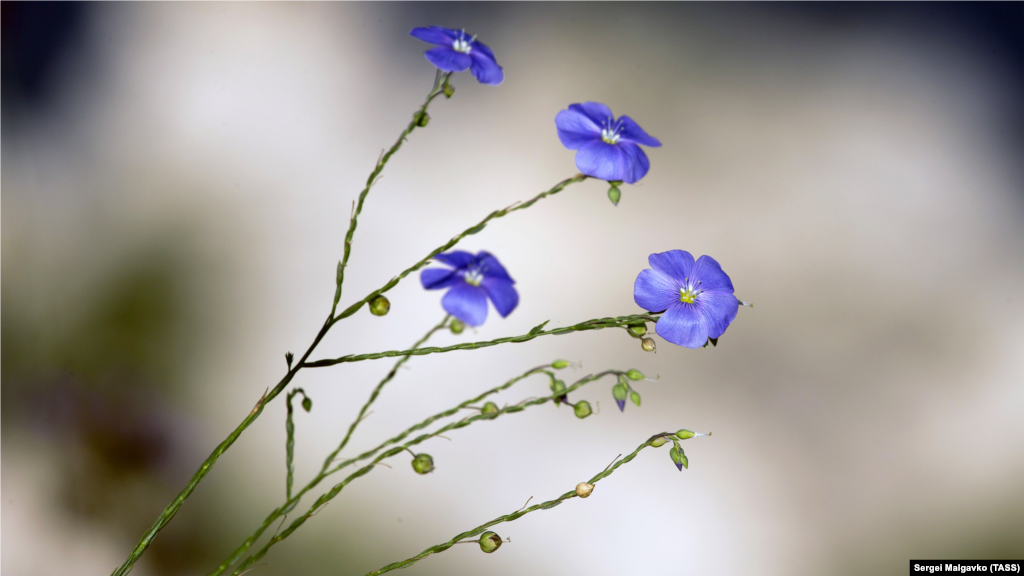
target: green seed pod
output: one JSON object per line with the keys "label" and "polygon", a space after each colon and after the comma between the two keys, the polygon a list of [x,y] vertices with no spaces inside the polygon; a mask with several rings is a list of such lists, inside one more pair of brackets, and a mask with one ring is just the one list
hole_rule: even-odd
{"label": "green seed pod", "polygon": [[693,432],[685,429],[682,429],[676,432],[676,436],[681,440],[692,438],[697,435]]}
{"label": "green seed pod", "polygon": [[631,380],[636,381],[643,380],[645,377],[643,373],[635,369],[631,369],[626,372],[626,376]]}
{"label": "green seed pod", "polygon": [[488,531],[480,535],[479,543],[481,550],[486,553],[492,553],[500,547],[502,543],[501,537],[494,532]]}
{"label": "green seed pod", "polygon": [[639,407],[641,404],[641,398],[639,394],[635,391],[630,391],[629,395],[630,399],[635,405]]}
{"label": "green seed pod", "polygon": [[426,127],[430,120],[430,116],[424,111],[422,112],[418,112],[414,115],[414,119],[417,127]]}
{"label": "green seed pod", "polygon": [[644,336],[647,332],[647,328],[645,323],[641,323],[637,324],[633,324],[629,325],[627,329],[630,334],[639,337]]}
{"label": "green seed pod", "polygon": [[650,442],[650,446],[655,447],[661,447],[667,443],[667,439],[663,436],[659,436]]}
{"label": "green seed pod", "polygon": [[570,361],[560,359],[555,361],[551,364],[552,368],[559,370],[567,367],[571,365]]}
{"label": "green seed pod", "polygon": [[446,98],[449,99],[452,97],[455,92],[455,88],[451,84],[446,81],[443,88],[443,92]]}
{"label": "green seed pod", "polygon": [[612,184],[608,191],[608,196],[613,205],[617,206],[620,200],[621,196],[621,191],[616,185]]}
{"label": "green seed pod", "polygon": [[646,337],[641,340],[641,345],[643,350],[649,352],[656,353],[656,344],[654,340]]}
{"label": "green seed pod", "polygon": [[487,415],[496,414],[499,410],[498,406],[493,402],[488,402],[484,404],[481,410],[481,413]]}
{"label": "green seed pod", "polygon": [[580,400],[574,407],[574,412],[577,418],[583,419],[591,415],[592,411],[590,404],[584,400]]}
{"label": "green seed pod", "polygon": [[616,401],[620,402],[624,401],[629,394],[629,390],[624,384],[620,382],[613,386],[612,391],[613,396]]}
{"label": "green seed pod", "polygon": [[313,404],[311,399],[309,398],[304,396],[303,400],[302,401],[302,405],[303,409],[307,412],[310,412]]}
{"label": "green seed pod", "polygon": [[432,457],[427,454],[417,454],[412,461],[412,467],[415,472],[422,475],[432,472],[434,469],[434,465]]}
{"label": "green seed pod", "polygon": [[558,394],[566,392],[566,387],[564,381],[558,379],[554,379],[550,385],[550,388],[553,394]]}
{"label": "green seed pod", "polygon": [[463,332],[465,328],[465,324],[461,321],[454,317],[449,324],[449,328],[452,333],[457,335]]}
{"label": "green seed pod", "polygon": [[390,311],[390,303],[388,299],[382,295],[380,295],[370,301],[369,306],[370,313],[376,316],[384,316]]}

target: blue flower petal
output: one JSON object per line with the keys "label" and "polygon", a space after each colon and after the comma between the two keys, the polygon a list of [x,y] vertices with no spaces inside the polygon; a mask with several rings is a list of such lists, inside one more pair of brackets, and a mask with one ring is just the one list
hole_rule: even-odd
{"label": "blue flower petal", "polygon": [[721,292],[705,292],[699,295],[695,304],[703,318],[703,323],[707,328],[709,338],[717,338],[721,336],[735,318],[739,306],[738,301],[733,294]]}
{"label": "blue flower petal", "polygon": [[724,292],[730,294],[734,293],[734,288],[730,278],[721,268],[720,264],[710,256],[704,255],[697,260],[690,273],[691,277],[694,282],[701,281],[700,288],[706,291]]}
{"label": "blue flower petal", "polygon": [[649,257],[649,265],[656,270],[681,282],[685,279],[692,277],[692,272],[694,265],[694,258],[689,252],[681,250],[671,250],[666,252],[651,254]]}
{"label": "blue flower petal", "polygon": [[519,295],[513,286],[512,282],[502,279],[485,277],[481,284],[494,306],[502,317],[506,317],[517,307],[519,300]]}
{"label": "blue flower petal", "polygon": [[657,270],[645,269],[638,276],[634,285],[634,300],[638,306],[652,312],[657,312],[668,309],[674,305],[680,303],[679,281]]}
{"label": "blue flower petal", "polygon": [[481,273],[487,278],[493,278],[503,280],[513,283],[515,282],[500,263],[494,256],[487,252],[481,251],[476,258],[477,262],[480,266]]}
{"label": "blue flower petal", "polygon": [[487,297],[484,289],[464,282],[454,284],[442,299],[442,305],[445,310],[469,326],[481,326],[487,318]]}
{"label": "blue flower petal", "polygon": [[620,145],[607,144],[599,139],[588,143],[579,149],[576,155],[575,160],[577,167],[583,174],[608,181],[624,180],[631,173],[629,156],[625,154]]}
{"label": "blue flower petal", "polygon": [[462,268],[467,266],[475,260],[475,256],[469,252],[456,250],[439,254],[433,257],[434,260],[444,263],[455,268]]}
{"label": "blue flower petal", "polygon": [[454,38],[447,32],[454,32],[447,29],[434,26],[430,26],[429,28],[421,27],[414,28],[409,34],[414,37],[430,44],[452,46]]}
{"label": "blue flower petal", "polygon": [[559,138],[563,145],[570,150],[577,150],[591,142],[601,140],[601,127],[582,112],[575,110],[563,110],[556,115],[555,122]]}
{"label": "blue flower petal", "polygon": [[475,41],[471,44],[472,52],[481,52],[492,61],[496,62],[496,58],[492,50],[486,45],[479,41]]}
{"label": "blue flower petal", "polygon": [[421,281],[423,288],[430,290],[446,288],[462,278],[461,275],[450,269],[432,268],[421,271]]}
{"label": "blue flower petal", "polygon": [[623,140],[616,145],[622,149],[627,158],[628,173],[620,179],[629,184],[632,184],[640,180],[648,173],[650,166],[649,161],[645,153],[637,144]]}
{"label": "blue flower petal", "polygon": [[613,118],[613,114],[609,107],[601,103],[593,102],[587,102],[580,104],[570,104],[569,110],[578,111],[586,116],[599,126],[607,120]]}
{"label": "blue flower petal", "polygon": [[428,61],[439,69],[446,72],[460,72],[469,68],[472,62],[469,55],[461,52],[456,51],[450,46],[438,46],[425,52],[425,56]]}
{"label": "blue flower petal", "polygon": [[705,324],[703,316],[695,305],[681,303],[671,307],[658,320],[655,327],[657,334],[671,343],[689,348],[700,348],[705,344],[708,338],[708,328]]}
{"label": "blue flower petal", "polygon": [[649,135],[634,121],[628,116],[625,115],[619,118],[623,125],[621,133],[622,138],[640,144],[653,147],[658,147],[662,146],[659,140]]}
{"label": "blue flower petal", "polygon": [[496,62],[493,57],[493,54],[489,55],[479,48],[487,48],[480,43],[474,43],[473,48],[469,55],[471,60],[471,71],[474,76],[480,83],[492,85],[496,85],[501,84],[504,78],[503,70]]}

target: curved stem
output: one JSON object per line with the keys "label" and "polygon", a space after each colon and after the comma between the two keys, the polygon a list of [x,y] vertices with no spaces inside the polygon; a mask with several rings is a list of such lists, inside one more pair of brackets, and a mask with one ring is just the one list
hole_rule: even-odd
{"label": "curved stem", "polygon": [[[397,569],[407,567],[432,554],[443,552],[452,546],[467,538],[479,535],[489,528],[498,524],[515,520],[534,511],[551,509],[559,505],[564,501],[577,496],[576,491],[572,490],[554,499],[496,518],[477,527],[457,535],[448,541],[431,547],[413,557],[403,561],[393,563],[371,572],[366,576],[376,576]],[[610,475],[619,467],[633,460],[641,450],[649,446],[651,441],[660,435],[656,435],[642,444],[635,450],[624,458],[615,462],[612,466],[597,474],[589,480],[589,484],[595,484],[600,480]]]}
{"label": "curved stem", "polygon": [[389,150],[380,157],[374,169],[370,174],[354,208],[350,220],[350,225],[345,237],[343,257],[338,266],[336,282],[336,291],[331,313],[333,317],[342,293],[342,286],[344,279],[344,272],[350,256],[353,237],[358,223],[358,217],[361,213],[366,198],[370,190],[377,181],[380,174],[389,160],[399,149],[411,132],[420,125],[420,120],[424,117],[431,102],[438,96],[443,93],[443,86],[449,79],[452,72],[442,74],[439,69],[435,77],[434,84],[425,101],[416,113],[414,113],[413,118]]}
{"label": "curved stem", "polygon": [[335,314],[341,291],[344,275],[344,269],[350,256],[352,239],[357,223],[357,218],[362,209],[366,197],[389,159],[400,147],[402,143],[415,127],[433,99],[443,92],[443,82],[448,76],[439,73],[424,103],[414,115],[413,120],[406,128],[392,147],[377,163],[359,197],[357,206],[353,211],[346,237],[343,259],[339,262],[336,281],[336,291],[330,315],[310,346],[297,364],[290,368],[285,376],[257,405],[249,415],[213,452],[203,463],[184,488],[144,534],[122,565],[113,571],[112,576],[125,576],[152,542],[159,532],[174,516],[179,508],[213,467],[217,460],[233,443],[250,424],[262,413],[263,407],[280,393],[294,377],[305,361],[336,321]]}
{"label": "curved stem", "polygon": [[[411,452],[410,448],[447,431],[466,427],[479,420],[493,420],[503,415],[524,411],[529,407],[546,403],[575,390],[586,384],[608,375],[617,375],[625,373],[617,370],[607,370],[596,374],[583,377],[558,394],[529,400],[505,407],[492,414],[476,414],[448,424],[429,434],[423,434],[399,446],[391,448],[380,454],[369,463],[351,474],[317,499],[303,515],[295,519],[284,531],[280,532],[270,540],[258,551],[244,561],[234,572],[236,576],[264,556],[272,546],[286,538],[303,524],[323,506],[339,494],[345,486],[357,478],[367,474],[379,463],[383,460],[407,450]],[[467,401],[447,412],[452,413],[469,404],[478,401],[489,394],[493,393],[498,389],[493,389],[476,398]],[[532,370],[514,381],[518,380],[529,374],[540,372],[546,365]],[[331,474],[352,462],[346,462],[329,471]],[[500,388],[511,386],[513,380]]]}
{"label": "curved stem", "polygon": [[[467,229],[430,253],[429,255],[416,264],[400,273],[383,286],[371,293],[361,300],[351,305],[335,317],[332,322],[335,323],[350,316],[371,300],[395,287],[402,279],[425,266],[437,255],[453,247],[466,236],[475,234],[483,230],[490,221],[516,211],[528,208],[543,198],[556,194],[570,185],[588,179],[586,175],[578,174],[560,182],[551,188],[524,202],[517,202],[504,209],[494,211],[476,225]],[[342,270],[339,264],[339,275]]]}
{"label": "curved stem", "polygon": [[[386,376],[375,388],[368,399],[359,412],[356,418],[350,426],[344,438],[339,445],[326,459],[321,470],[321,474],[328,469],[331,464],[348,443],[355,429],[361,422],[370,406],[375,402],[383,387],[395,377],[397,372],[404,363],[410,359],[411,355],[405,355],[396,363]],[[436,332],[446,327],[451,316],[445,315],[442,321],[434,327],[412,346],[413,350],[417,349],[431,337]]]}
{"label": "curved stem", "polygon": [[539,330],[543,325],[536,327],[525,335],[501,338],[489,341],[465,343],[444,347],[433,347],[355,355],[348,355],[333,359],[326,359],[310,362],[302,362],[303,367],[315,368],[332,366],[337,364],[399,356],[432,354],[452,351],[483,348],[505,343],[514,343],[525,342],[545,335],[558,335],[581,331],[625,327],[630,324],[641,322],[656,322],[659,316],[649,313],[611,318],[604,318],[589,320],[575,325],[547,330]]}

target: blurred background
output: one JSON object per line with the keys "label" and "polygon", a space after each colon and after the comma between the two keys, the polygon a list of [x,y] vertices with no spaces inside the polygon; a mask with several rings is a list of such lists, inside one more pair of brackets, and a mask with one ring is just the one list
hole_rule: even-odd
{"label": "blurred background", "polygon": [[[479,86],[468,72],[455,75],[456,95],[433,104],[430,127],[414,132],[369,198],[356,235],[342,305],[354,302],[492,210],[532,196],[576,172],[572,153],[559,145],[552,118],[569,104],[593,99],[631,116],[664,144],[649,151],[653,169],[613,207],[602,182],[586,182],[493,224],[460,247],[496,253],[518,283],[522,303],[507,320],[494,313],[479,330],[433,338],[440,345],[523,333],[545,319],[554,326],[637,311],[631,288],[649,253],[679,248],[716,257],[747,302],[716,349],[688,350],[661,341],[655,356],[620,331],[607,330],[413,359],[383,394],[347,452],[354,454],[429,415],[556,357],[584,362],[567,380],[607,368],[638,368],[661,379],[637,384],[645,404],[617,412],[606,380],[573,395],[600,404],[600,414],[582,421],[551,405],[472,426],[424,444],[438,470],[420,478],[400,455],[356,482],[263,561],[255,574],[363,574],[521,506],[562,494],[656,432],[683,427],[715,434],[685,443],[691,468],[677,473],[665,449],[646,451],[583,499],[497,527],[512,542],[491,556],[460,546],[410,568],[416,574],[904,574],[910,558],[1021,558],[1024,553],[1024,14],[1021,4],[30,4],[2,3],[2,572],[10,575],[108,574],[212,450],[285,372],[284,352],[303,352],[328,312],[350,207],[382,148],[392,143],[430,88],[434,74],[410,28],[432,24],[465,29],[493,48],[507,75],[501,87]],[[204,574],[228,554],[284,499],[284,404],[281,396],[219,462],[136,567],[139,575]],[[312,413],[297,412],[297,483],[311,477],[392,360],[303,371],[295,381],[315,400]],[[439,297],[410,277],[390,293],[391,313],[381,319],[362,311],[335,328],[313,358],[406,348],[443,317]],[[533,378],[498,396],[499,404],[548,393],[545,378]]]}

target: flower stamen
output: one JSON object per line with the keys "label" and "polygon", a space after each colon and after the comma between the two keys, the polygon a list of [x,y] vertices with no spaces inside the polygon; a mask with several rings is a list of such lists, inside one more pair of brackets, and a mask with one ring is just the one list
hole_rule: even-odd
{"label": "flower stamen", "polygon": [[620,135],[619,133],[622,127],[622,121],[616,122],[612,118],[609,118],[603,123],[603,127],[601,133],[602,140],[606,143],[611,144],[617,144],[620,139]]}
{"label": "flower stamen", "polygon": [[467,41],[465,38],[465,33],[463,29],[460,34],[460,37],[454,41],[452,47],[455,51],[466,54],[470,53],[472,49],[472,44],[475,40],[476,36],[475,35]]}
{"label": "flower stamen", "polygon": [[464,280],[469,284],[473,286],[480,286],[484,277],[482,273],[479,269],[474,268],[469,270],[464,273]]}

